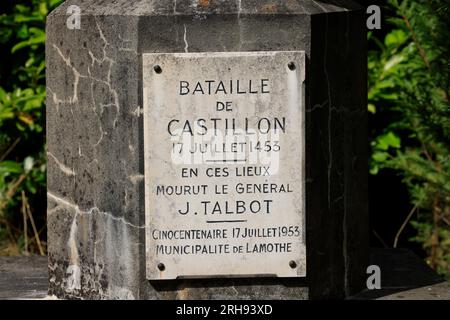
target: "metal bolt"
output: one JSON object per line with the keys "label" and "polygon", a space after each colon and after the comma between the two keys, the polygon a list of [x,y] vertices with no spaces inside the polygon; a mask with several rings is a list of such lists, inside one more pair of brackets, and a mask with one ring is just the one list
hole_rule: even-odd
{"label": "metal bolt", "polygon": [[292,71],[294,71],[296,68],[296,66],[294,62],[289,62],[288,64],[288,68]]}
{"label": "metal bolt", "polygon": [[165,265],[163,263],[159,263],[157,266],[160,271],[164,271],[165,269]]}
{"label": "metal bolt", "polygon": [[154,71],[158,74],[162,73],[162,69],[159,65],[155,65],[154,67]]}
{"label": "metal bolt", "polygon": [[295,269],[297,267],[297,263],[295,261],[291,260],[289,263],[289,266],[293,269]]}

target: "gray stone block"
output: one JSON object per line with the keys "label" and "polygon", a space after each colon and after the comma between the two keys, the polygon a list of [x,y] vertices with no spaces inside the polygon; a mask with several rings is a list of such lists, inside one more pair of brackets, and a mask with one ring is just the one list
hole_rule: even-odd
{"label": "gray stone block", "polygon": [[[326,0],[264,1],[249,0],[223,1],[89,0],[68,0],[48,16],[46,50],[47,80],[48,198],[48,240],[50,293],[62,298],[191,299],[228,299],[233,298],[266,299],[344,298],[363,288],[368,259],[367,210],[366,59],[365,12],[351,1]],[[299,279],[260,278],[256,279],[198,279],[151,282],[146,280],[145,269],[143,122],[142,115],[142,53],[167,52],[186,52],[229,51],[279,51],[300,50],[306,52],[306,213],[307,277]],[[66,29],[67,9],[72,4],[81,8],[81,29]]]}

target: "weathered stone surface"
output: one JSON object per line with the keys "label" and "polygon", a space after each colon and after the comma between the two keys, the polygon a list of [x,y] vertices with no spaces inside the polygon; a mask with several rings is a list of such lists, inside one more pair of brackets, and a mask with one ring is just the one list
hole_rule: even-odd
{"label": "weathered stone surface", "polygon": [[48,283],[48,268],[47,257],[39,256],[30,256],[28,257],[23,256],[19,257],[0,257],[0,300],[7,299],[41,299],[47,297]]}
{"label": "weathered stone surface", "polygon": [[[370,263],[381,267],[381,290],[365,290],[351,297],[354,300],[372,299],[389,300],[450,300],[450,283],[441,278],[422,261],[410,251],[405,249],[372,249]],[[48,284],[47,261],[46,257],[33,256],[31,257],[0,257],[0,299],[50,299],[46,297]],[[254,292],[239,290],[240,297],[235,291],[236,298],[254,298]],[[189,289],[179,296],[189,295]],[[255,285],[254,289],[263,289]],[[273,296],[274,300],[281,298]]]}
{"label": "weathered stone surface", "polygon": [[[309,297],[314,298],[343,297],[363,287],[367,257],[366,110],[365,45],[364,12],[349,1],[258,1],[254,0],[220,1],[174,1],[127,0],[113,1],[76,1],[66,2],[48,16],[46,49],[47,71],[48,207],[48,236],[50,293],[65,298],[170,298],[284,298],[297,299]],[[306,213],[307,279],[237,279],[148,282],[145,275],[144,182],[142,99],[142,53],[167,52],[293,51],[305,51],[307,64],[306,101]],[[66,30],[67,8],[73,4],[81,8],[81,30]]]}

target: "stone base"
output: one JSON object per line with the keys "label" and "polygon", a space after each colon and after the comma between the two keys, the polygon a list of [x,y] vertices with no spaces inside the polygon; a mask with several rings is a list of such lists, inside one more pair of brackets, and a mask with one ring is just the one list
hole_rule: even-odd
{"label": "stone base", "polygon": [[[410,251],[405,249],[372,249],[371,263],[381,267],[381,290],[366,290],[350,298],[354,300],[379,299],[388,300],[450,300],[450,283],[443,280],[422,261]],[[0,299],[48,299],[47,294],[48,282],[47,261],[45,257],[31,256],[33,257],[0,257]],[[307,288],[289,288],[294,284],[272,285],[267,282],[259,282],[252,279],[252,289],[248,288],[247,280],[237,279],[226,284],[227,280],[221,281],[215,281],[217,288],[203,289],[204,284],[202,280],[183,282],[183,288],[178,295],[173,294],[173,299],[198,299],[202,298],[219,299],[301,299],[307,297]]]}

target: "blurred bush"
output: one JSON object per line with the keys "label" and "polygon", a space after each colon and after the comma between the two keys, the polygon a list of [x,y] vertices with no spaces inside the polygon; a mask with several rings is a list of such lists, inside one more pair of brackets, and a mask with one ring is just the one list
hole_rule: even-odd
{"label": "blurred bush", "polygon": [[448,58],[450,49],[450,21],[448,0],[389,0],[392,18],[388,20],[392,29],[382,41],[369,34],[369,38],[378,48],[369,52],[369,109],[373,117],[383,117],[389,120],[378,136],[372,142],[371,173],[376,174],[381,170],[388,168],[396,170],[401,174],[410,194],[411,204],[411,211],[403,213],[406,220],[399,230],[394,241],[395,247],[405,225],[410,221],[417,230],[417,236],[410,240],[420,243],[426,252],[428,264],[450,280],[450,103],[449,99],[450,67]]}
{"label": "blurred bush", "polygon": [[0,80],[0,254],[8,255],[34,253],[45,254],[46,181],[45,146],[45,73],[44,51],[45,33],[45,18],[49,11],[59,4],[60,0],[2,1],[0,20],[0,55],[1,59]]}

